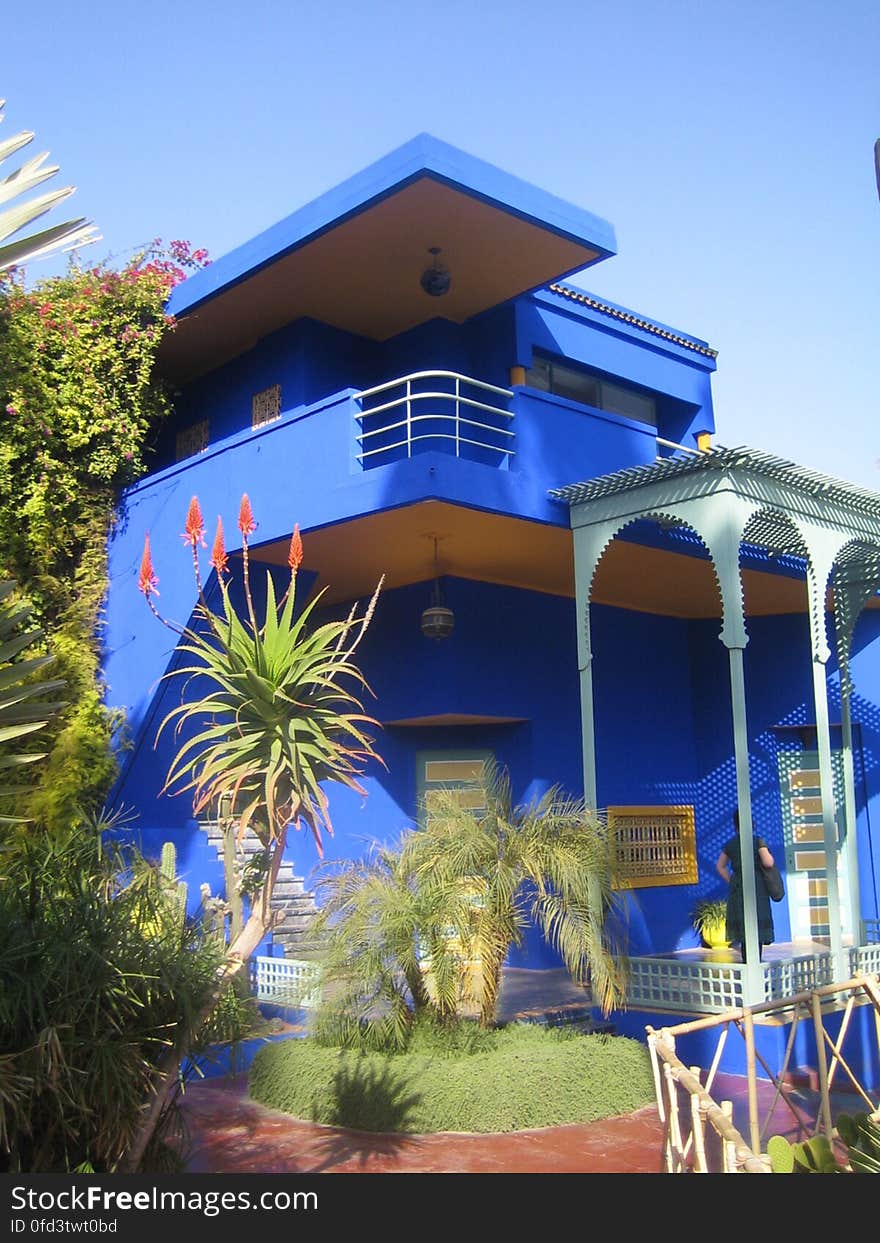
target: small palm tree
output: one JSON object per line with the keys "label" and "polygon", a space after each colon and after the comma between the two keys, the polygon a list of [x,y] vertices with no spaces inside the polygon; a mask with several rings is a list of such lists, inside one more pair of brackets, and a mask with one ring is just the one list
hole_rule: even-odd
{"label": "small palm tree", "polygon": [[338,1044],[367,1044],[379,1048],[404,1048],[414,1017],[430,1012],[442,1021],[454,1018],[464,998],[460,957],[456,951],[455,929],[465,927],[472,908],[460,884],[427,883],[409,868],[403,840],[396,847],[376,845],[364,859],[324,863],[316,887],[320,908],[310,925],[310,935],[321,947],[321,974],[326,1001],[317,1026]]}
{"label": "small palm tree", "polygon": [[[75,192],[72,186],[45,193],[26,201],[13,202],[57,173],[58,165],[45,165],[49,153],[43,153],[30,159],[0,181],[0,273],[35,258],[46,256],[64,247],[69,249],[98,240],[97,230],[86,218],[80,217],[12,241],[7,240]],[[23,131],[0,143],[0,164],[32,141],[35,135],[29,131]],[[0,122],[3,118],[4,100],[0,100]]]}
{"label": "small palm tree", "polygon": [[615,955],[608,921],[614,902],[611,858],[604,824],[582,803],[554,787],[538,799],[519,807],[513,803],[508,773],[488,764],[485,773],[485,811],[476,811],[463,806],[459,791],[434,792],[425,825],[405,839],[402,865],[427,888],[457,889],[468,898],[466,920],[454,915],[455,935],[471,965],[473,997],[484,1027],[495,1021],[504,961],[511,947],[521,945],[527,927],[534,923],[559,954],[574,980],[589,984],[604,1014],[623,1002],[623,957]]}

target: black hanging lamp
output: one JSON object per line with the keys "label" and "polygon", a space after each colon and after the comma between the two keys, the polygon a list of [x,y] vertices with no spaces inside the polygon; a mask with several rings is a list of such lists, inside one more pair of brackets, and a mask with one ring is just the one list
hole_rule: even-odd
{"label": "black hanging lamp", "polygon": [[434,566],[435,574],[431,605],[422,612],[421,619],[421,629],[423,634],[433,640],[438,641],[448,638],[453,631],[455,623],[454,612],[443,604],[440,586],[438,559],[438,538],[434,536]]}
{"label": "black hanging lamp", "polygon": [[448,293],[451,285],[451,276],[448,270],[439,259],[441,248],[434,246],[429,248],[432,259],[431,265],[423,271],[420,280],[423,291],[431,297],[440,297]]}

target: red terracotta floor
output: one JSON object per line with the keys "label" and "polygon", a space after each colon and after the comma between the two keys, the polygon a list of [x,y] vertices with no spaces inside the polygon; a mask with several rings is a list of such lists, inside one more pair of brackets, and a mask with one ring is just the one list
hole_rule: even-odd
{"label": "red terracotta floor", "polygon": [[189,1087],[184,1100],[184,1113],[190,1135],[191,1152],[186,1171],[193,1173],[303,1174],[336,1173],[660,1173],[662,1129],[653,1104],[633,1114],[596,1123],[497,1135],[445,1134],[422,1136],[395,1136],[358,1132],[303,1122],[248,1100],[245,1075],[210,1079]]}
{"label": "red terracotta floor", "polygon": [[[418,1136],[365,1133],[304,1122],[249,1100],[245,1075],[201,1081],[189,1087],[182,1105],[190,1139],[187,1173],[293,1174],[342,1173],[662,1173],[662,1128],[653,1103],[637,1112],[592,1123],[496,1135],[452,1134]],[[734,1122],[747,1139],[746,1080],[740,1076],[719,1075],[713,1097],[734,1102]],[[769,1132],[803,1139],[807,1133],[784,1103],[776,1102]],[[809,1129],[816,1114],[816,1094],[800,1089],[792,1095],[799,1114]],[[758,1085],[763,1118],[773,1099],[773,1088],[765,1082]]]}

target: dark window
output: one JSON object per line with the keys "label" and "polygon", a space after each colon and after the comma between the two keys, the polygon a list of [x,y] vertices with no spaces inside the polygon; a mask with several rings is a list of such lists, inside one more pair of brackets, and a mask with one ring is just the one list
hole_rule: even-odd
{"label": "dark window", "polygon": [[627,386],[612,382],[594,373],[536,355],[531,368],[526,371],[526,384],[539,390],[657,427],[656,405],[652,397]]}

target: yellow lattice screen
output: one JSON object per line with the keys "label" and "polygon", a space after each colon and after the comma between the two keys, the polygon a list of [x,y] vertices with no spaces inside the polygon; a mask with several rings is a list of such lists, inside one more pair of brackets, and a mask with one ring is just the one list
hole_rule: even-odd
{"label": "yellow lattice screen", "polygon": [[690,805],[675,806],[620,806],[607,808],[607,822],[614,855],[615,886],[619,888],[634,888],[664,885],[680,885],[697,883],[698,875],[695,840],[694,808]]}

